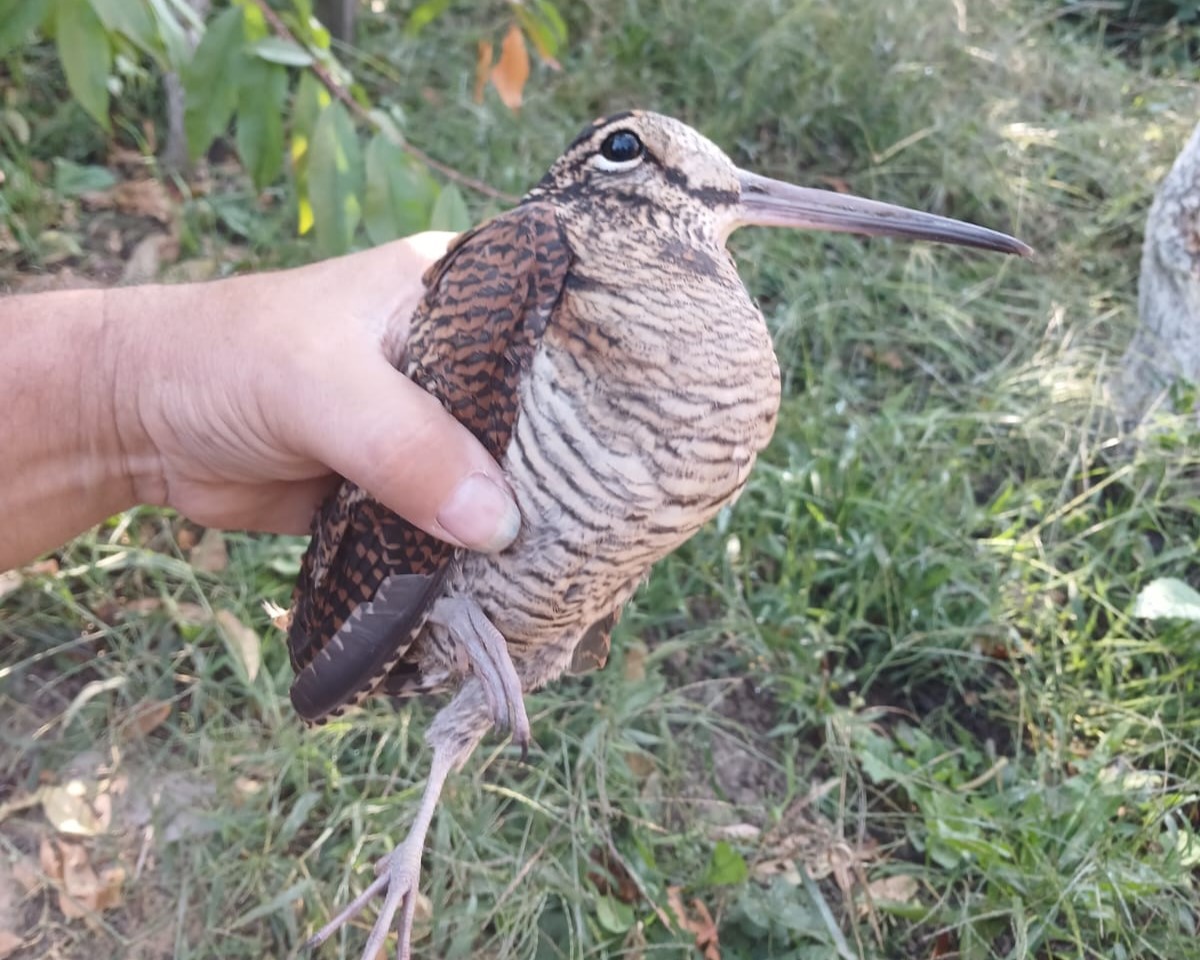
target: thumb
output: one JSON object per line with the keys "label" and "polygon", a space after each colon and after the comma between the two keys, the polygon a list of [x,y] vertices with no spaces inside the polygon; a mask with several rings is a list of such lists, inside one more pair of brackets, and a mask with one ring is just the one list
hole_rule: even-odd
{"label": "thumb", "polygon": [[358,363],[348,363],[325,397],[317,398],[317,426],[311,435],[321,449],[313,451],[318,459],[421,529],[454,544],[485,552],[497,552],[510,544],[519,531],[521,516],[500,468],[476,438],[432,396],[390,366],[381,355],[371,353]]}

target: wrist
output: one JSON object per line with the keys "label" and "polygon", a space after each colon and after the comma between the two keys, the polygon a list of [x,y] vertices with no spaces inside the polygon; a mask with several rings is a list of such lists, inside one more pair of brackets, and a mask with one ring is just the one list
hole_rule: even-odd
{"label": "wrist", "polygon": [[161,298],[161,286],[104,289],[101,293],[103,307],[96,366],[99,379],[94,393],[100,400],[93,434],[100,440],[93,460],[106,483],[125,491],[129,506],[139,504],[166,505],[167,492],[159,450],[151,431],[154,395],[168,385],[160,381],[170,376],[164,365],[162,329],[172,317],[154,303]]}

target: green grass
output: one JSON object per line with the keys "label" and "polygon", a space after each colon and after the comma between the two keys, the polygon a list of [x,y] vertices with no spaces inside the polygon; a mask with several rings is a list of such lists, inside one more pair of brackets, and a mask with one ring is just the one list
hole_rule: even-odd
{"label": "green grass", "polygon": [[[634,104],[677,114],[714,137],[744,166],[801,181],[840,178],[858,192],[1015,230],[1041,253],[1032,263],[891,242],[747,232],[733,242],[745,279],[774,329],[787,392],[778,434],[741,501],[661,566],[625,616],[609,669],[531,697],[536,748],[527,760],[491,739],[450,786],[431,834],[423,883],[437,922],[418,948],[422,957],[634,958],[691,955],[694,935],[668,926],[670,888],[712,911],[724,958],[1175,958],[1195,955],[1200,847],[1200,630],[1130,618],[1136,591],[1155,576],[1200,577],[1200,449],[1194,429],[1177,423],[1132,452],[1113,443],[1103,386],[1134,326],[1140,232],[1153,190],[1194,122],[1195,78],[1150,75],[1116,57],[1084,23],[1063,23],[1058,3],[685,3],[607,2],[567,7],[572,35],[562,74],[535,71],[521,116],[470,101],[477,17],[456,7],[414,42],[386,17],[371,22],[362,76],[401,109],[409,136],[433,154],[512,193],[530,185],[584,120]],[[405,834],[429,760],[420,735],[430,708],[378,706],[311,733],[289,713],[287,653],[259,603],[287,603],[299,542],[229,535],[230,565],[216,574],[198,573],[172,541],[172,520],[143,510],[65,548],[57,575],[34,575],[0,607],[0,715],[14,718],[0,750],[0,784],[11,799],[56,779],[86,750],[148,787],[173,782],[148,864],[126,884],[126,905],[94,932],[35,895],[22,905],[65,955],[287,956],[335,906],[369,883],[372,862]],[[185,605],[231,610],[263,634],[263,671],[250,683],[217,629]],[[36,808],[0,820],[0,847],[27,851],[46,828]],[[142,739],[125,723],[130,706],[149,697],[174,703],[170,721]],[[142,833],[91,840],[95,861],[136,856]],[[323,948],[319,957],[357,956],[358,932]],[[189,221],[202,234],[213,213],[198,200]],[[115,682],[68,712],[89,681]],[[122,615],[113,598],[159,598]],[[264,240],[257,262],[276,263],[278,243]],[[191,811],[171,837],[168,809]],[[598,860],[621,862],[606,881]]]}

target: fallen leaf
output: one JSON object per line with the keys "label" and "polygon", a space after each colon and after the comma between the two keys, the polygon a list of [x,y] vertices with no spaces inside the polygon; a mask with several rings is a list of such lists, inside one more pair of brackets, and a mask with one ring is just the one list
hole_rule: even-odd
{"label": "fallen leaf", "polygon": [[39,849],[39,862],[43,873],[51,880],[57,881],[62,879],[63,869],[61,857],[51,838],[43,837],[40,842]]}
{"label": "fallen leaf", "polygon": [[143,238],[134,248],[127,259],[118,284],[125,285],[145,283],[157,278],[164,263],[171,262],[177,258],[179,253],[179,243],[177,239],[165,233],[153,233]]}
{"label": "fallen leaf", "polygon": [[127,181],[121,183],[110,190],[114,204],[119,211],[128,215],[149,217],[165,224],[171,220],[173,204],[166,188],[160,181],[148,179]]}
{"label": "fallen leaf", "polygon": [[166,282],[202,282],[213,278],[219,272],[219,262],[215,259],[210,257],[189,259],[173,264],[165,271],[162,279]]}
{"label": "fallen leaf", "polygon": [[42,875],[37,866],[31,858],[21,855],[12,865],[11,870],[13,878],[19,883],[26,893],[30,893],[42,886]]}
{"label": "fallen leaf", "polygon": [[636,882],[620,860],[614,859],[605,848],[597,846],[590,853],[590,859],[599,869],[588,872],[588,876],[602,895],[609,895],[626,904],[633,904],[641,898]]}
{"label": "fallen leaf", "polygon": [[905,369],[906,364],[898,351],[894,349],[879,351],[869,345],[864,345],[861,350],[865,358],[894,371],[901,371]]}
{"label": "fallen leaf", "polygon": [[232,611],[223,609],[216,612],[215,616],[220,629],[242,665],[249,681],[253,682],[259,671],[261,664],[261,643],[258,634],[251,628],[242,623]]}
{"label": "fallen leaf", "polygon": [[896,874],[871,881],[868,885],[869,901],[859,902],[858,909],[860,916],[864,916],[870,911],[872,903],[889,902],[908,904],[916,900],[920,887],[919,882],[913,876],[905,874]]}
{"label": "fallen leaf", "polygon": [[0,930],[0,960],[9,956],[22,946],[24,942],[23,938],[11,931],[7,930]]}
{"label": "fallen leaf", "polygon": [[50,822],[60,833],[83,836],[92,836],[103,831],[103,827],[89,801],[85,784],[76,778],[63,785],[45,787],[41,792],[43,811]]}
{"label": "fallen leaf", "polygon": [[668,904],[680,929],[693,934],[696,947],[700,950],[706,960],[720,960],[720,953],[718,932],[714,921],[706,905],[697,898],[692,900],[692,907],[697,916],[696,920],[690,917],[682,901],[680,886],[668,887]]}
{"label": "fallen leaf", "polygon": [[743,822],[714,827],[710,834],[716,839],[750,842],[758,839],[762,833],[761,829],[753,824]]}
{"label": "fallen leaf", "polygon": [[203,572],[214,573],[223,571],[228,565],[228,552],[224,537],[220,531],[211,528],[206,530],[189,555],[189,561],[194,568]]}
{"label": "fallen leaf", "polygon": [[201,625],[208,623],[211,619],[211,615],[207,609],[199,604],[187,600],[174,604],[174,619],[178,624]]}
{"label": "fallen leaf", "polygon": [[100,910],[114,909],[121,906],[123,885],[126,876],[124,868],[119,865],[105,867],[100,873],[100,885],[96,901],[95,909]]}
{"label": "fallen leaf", "polygon": [[154,612],[162,607],[162,599],[153,597],[147,597],[130,600],[125,603],[123,608],[124,612],[139,615],[145,615]]}
{"label": "fallen leaf", "polygon": [[0,573],[0,599],[14,592],[22,586],[24,579],[18,570],[10,570],[5,572]]}
{"label": "fallen leaf", "polygon": [[87,902],[94,898],[99,886],[99,880],[90,864],[86,850],[80,845],[60,842],[58,846],[61,852],[63,869],[63,886],[59,897],[61,909],[65,917],[72,918],[83,916],[88,912]]}
{"label": "fallen leaf", "polygon": [[623,676],[625,680],[634,683],[644,680],[646,672],[647,647],[638,641],[625,648],[623,668]]}
{"label": "fallen leaf", "polygon": [[493,60],[493,45],[491,41],[481,40],[478,44],[477,53],[476,76],[473,96],[476,103],[482,103]]}
{"label": "fallen leaf", "polygon": [[653,759],[643,753],[628,751],[624,755],[626,763],[631,772],[641,781],[647,780],[657,769],[657,765]]}
{"label": "fallen leaf", "polygon": [[141,701],[133,706],[129,712],[126,722],[126,730],[131,737],[140,739],[145,737],[164,723],[170,715],[172,707],[171,702],[149,699]]}
{"label": "fallen leaf", "polygon": [[286,633],[290,629],[291,619],[291,613],[290,609],[285,609],[279,606],[270,600],[266,600],[261,603],[263,609],[270,619],[273,627]]}
{"label": "fallen leaf", "polygon": [[491,81],[504,104],[515,113],[521,107],[523,90],[530,71],[529,58],[523,34],[518,25],[514,23],[510,27],[503,40],[499,59],[491,71]]}

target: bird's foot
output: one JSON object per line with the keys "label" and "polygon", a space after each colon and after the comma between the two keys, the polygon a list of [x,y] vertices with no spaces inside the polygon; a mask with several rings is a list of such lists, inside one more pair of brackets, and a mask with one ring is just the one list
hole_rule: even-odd
{"label": "bird's foot", "polygon": [[522,687],[508,650],[506,640],[475,601],[467,598],[452,597],[438,600],[431,612],[430,621],[444,626],[465,651],[474,672],[482,684],[494,724],[501,729],[510,728],[513,742],[526,754],[531,740],[531,729],[523,697]]}
{"label": "bird's foot", "polygon": [[370,886],[307,942],[306,947],[311,948],[320,945],[356,915],[381,892],[385,892],[385,899],[362,954],[362,960],[375,960],[379,956],[398,910],[402,910],[397,926],[399,941],[396,955],[399,960],[410,960],[414,917],[418,896],[418,886],[424,837],[410,837],[377,863],[375,869],[377,876]]}

